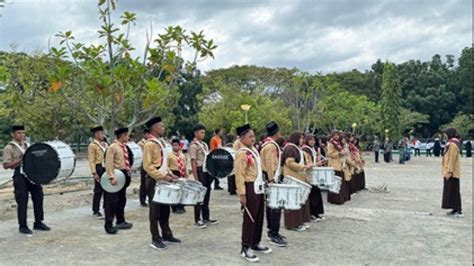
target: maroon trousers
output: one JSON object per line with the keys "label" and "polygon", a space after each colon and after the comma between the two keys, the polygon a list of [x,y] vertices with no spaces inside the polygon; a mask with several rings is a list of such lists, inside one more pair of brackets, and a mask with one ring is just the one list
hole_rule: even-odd
{"label": "maroon trousers", "polygon": [[243,218],[242,231],[242,246],[246,247],[250,247],[259,244],[261,240],[263,226],[264,210],[264,194],[256,194],[254,190],[254,182],[246,182],[245,184],[246,192],[247,208],[251,215],[254,221],[249,217],[248,213],[244,210]]}

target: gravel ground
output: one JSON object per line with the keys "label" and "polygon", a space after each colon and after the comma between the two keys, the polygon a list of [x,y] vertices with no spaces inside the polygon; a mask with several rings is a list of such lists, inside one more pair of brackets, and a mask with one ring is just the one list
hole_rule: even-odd
{"label": "gravel ground", "polygon": [[[390,193],[376,193],[365,191],[356,194],[351,201],[342,206],[325,204],[326,220],[313,224],[307,232],[292,232],[282,229],[282,234],[288,237],[289,244],[287,248],[273,248],[273,255],[260,255],[261,263],[282,265],[299,264],[307,265],[314,264],[328,265],[355,264],[379,265],[384,264],[449,264],[472,265],[472,160],[463,157],[461,187],[465,217],[461,219],[453,219],[446,216],[446,210],[441,209],[442,180],[440,176],[440,158],[416,157],[405,165],[367,163],[367,186],[371,188],[386,184]],[[139,207],[136,194],[137,178],[129,191],[126,215],[127,220],[135,224],[132,229],[113,236],[106,235],[103,229],[103,222],[92,219],[90,209],[91,189],[81,190],[88,184],[80,184],[67,188],[80,191],[60,194],[61,188],[49,187],[44,190],[51,193],[45,197],[46,222],[54,229],[50,232],[35,232],[31,238],[17,233],[13,194],[6,189],[0,195],[0,265],[89,264],[162,264],[195,265],[199,264],[222,265],[247,264],[239,255],[241,222],[238,199],[222,191],[213,191],[211,198],[211,216],[221,223],[203,230],[193,228],[193,207],[188,207],[185,215],[172,215],[170,223],[176,237],[182,240],[183,244],[170,244],[166,252],[156,251],[148,247],[150,240],[147,218],[148,208]],[[416,215],[416,212],[432,212],[431,216]],[[31,222],[33,215],[30,207],[29,216]]]}

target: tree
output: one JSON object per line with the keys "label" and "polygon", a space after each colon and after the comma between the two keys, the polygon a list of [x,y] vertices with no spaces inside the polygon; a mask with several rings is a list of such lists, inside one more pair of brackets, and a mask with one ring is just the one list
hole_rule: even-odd
{"label": "tree", "polygon": [[395,64],[386,62],[384,66],[381,99],[381,132],[383,132],[393,140],[398,138],[400,134],[399,119],[400,121],[401,95],[401,85],[400,80]]}
{"label": "tree", "polygon": [[474,125],[473,123],[474,119],[474,115],[470,114],[463,113],[459,113],[459,114],[455,116],[453,120],[449,123],[441,127],[442,130],[447,129],[445,128],[452,127],[457,128],[460,134],[463,138],[467,138],[472,137],[472,135],[474,131]]}
{"label": "tree", "polygon": [[[212,40],[207,40],[202,31],[198,33],[188,32],[179,26],[169,26],[164,32],[153,39],[153,33],[152,28],[146,35],[147,40],[143,57],[133,58],[131,54],[135,49],[129,41],[129,35],[132,27],[136,21],[136,14],[126,11],[120,18],[121,28],[117,27],[112,20],[112,13],[116,5],[115,0],[99,0],[98,7],[102,24],[98,34],[99,40],[93,43],[101,43],[87,45],[76,41],[71,31],[61,32],[57,35],[60,39],[59,47],[50,48],[50,55],[58,61],[50,75],[51,82],[50,86],[52,91],[58,93],[73,107],[85,114],[91,124],[104,125],[109,133],[119,125],[125,125],[132,129],[142,125],[150,118],[158,113],[163,114],[170,114],[169,110],[173,108],[178,98],[176,87],[176,82],[183,73],[190,73],[196,70],[197,63],[213,56],[213,50],[217,47]],[[187,53],[193,54],[188,61],[183,55]],[[166,120],[173,120],[172,116],[165,116]]]}
{"label": "tree", "polygon": [[456,80],[460,88],[460,92],[459,103],[461,103],[461,111],[462,111],[468,114],[474,114],[474,104],[473,81],[473,66],[474,62],[473,57],[473,47],[467,47],[462,50],[461,55],[458,60],[458,67],[456,70]]}

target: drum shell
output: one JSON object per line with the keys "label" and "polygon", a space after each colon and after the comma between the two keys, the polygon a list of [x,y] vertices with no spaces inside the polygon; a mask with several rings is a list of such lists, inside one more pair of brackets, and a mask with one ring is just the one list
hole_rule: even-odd
{"label": "drum shell", "polygon": [[206,168],[209,173],[213,176],[219,178],[223,178],[232,175],[234,172],[233,166],[235,159],[235,155],[236,153],[234,149],[227,147],[222,147],[224,148],[217,149],[208,154],[206,160]]}
{"label": "drum shell", "polygon": [[308,198],[311,191],[311,185],[308,184],[293,177],[287,176],[285,176],[284,179],[283,183],[286,184],[292,184],[297,185],[300,187],[301,191],[300,203],[301,205],[305,204]]}
{"label": "drum shell", "polygon": [[141,147],[136,143],[134,142],[129,142],[126,144],[128,148],[129,148],[133,155],[133,163],[131,166],[131,170],[137,170],[141,168],[142,164],[142,159],[143,155]]}
{"label": "drum shell", "polygon": [[331,184],[328,188],[329,191],[333,193],[339,193],[342,183],[343,178],[338,176],[334,176],[333,178],[333,182]]}
{"label": "drum shell", "polygon": [[155,193],[153,199],[154,202],[162,204],[172,205],[179,204],[181,199],[181,190],[180,186],[168,183],[160,182],[156,184],[155,189]]}
{"label": "drum shell", "polygon": [[313,167],[309,173],[310,177],[310,184],[316,186],[320,188],[327,188],[332,182],[333,177],[335,174],[335,169],[331,167]]}
{"label": "drum shell", "polygon": [[47,142],[42,142],[33,144],[25,151],[25,155],[23,157],[23,162],[22,169],[28,179],[36,184],[47,184],[57,178],[66,178],[71,176],[75,170],[76,158],[74,153],[69,145],[61,141],[49,141]]}
{"label": "drum shell", "polygon": [[276,209],[295,210],[299,210],[301,207],[300,201],[301,195],[300,196],[301,191],[300,187],[296,185],[286,184],[269,184],[267,188],[267,205],[269,208]]}
{"label": "drum shell", "polygon": [[192,183],[188,182],[184,182],[184,183],[181,187],[182,193],[181,197],[180,204],[185,205],[196,205],[201,197],[201,188]]}

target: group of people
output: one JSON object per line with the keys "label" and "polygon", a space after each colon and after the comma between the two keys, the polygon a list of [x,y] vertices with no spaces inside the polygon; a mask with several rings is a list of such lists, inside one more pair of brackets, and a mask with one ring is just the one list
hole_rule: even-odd
{"label": "group of people", "polygon": [[[269,255],[273,251],[261,243],[264,217],[267,221],[267,238],[271,244],[280,247],[287,247],[288,239],[280,233],[280,222],[284,211],[284,227],[301,233],[309,228],[311,222],[323,220],[324,209],[321,189],[317,186],[313,185],[308,199],[299,210],[289,210],[273,209],[265,205],[265,192],[258,181],[263,179],[266,184],[279,183],[286,177],[292,177],[309,184],[309,173],[314,167],[327,166],[334,168],[336,175],[343,179],[338,193],[327,192],[327,202],[334,204],[341,204],[351,199],[351,195],[365,188],[365,163],[358,144],[358,138],[349,132],[334,131],[328,140],[298,131],[292,132],[286,139],[282,137],[279,125],[273,121],[266,125],[266,136],[257,143],[254,131],[248,123],[236,129],[237,137],[232,146],[236,152],[234,162],[235,183],[229,185],[235,187],[242,208],[243,218],[240,255],[251,263],[259,260],[254,251]],[[211,195],[211,184],[214,179],[206,170],[205,158],[209,152],[209,147],[204,141],[207,129],[201,124],[194,126],[194,137],[188,149],[192,175],[189,175],[187,157],[182,153],[179,139],[172,139],[172,153],[166,153],[165,132],[165,127],[160,117],[154,117],[145,123],[144,138],[138,143],[143,150],[143,163],[141,169],[140,202],[149,208],[148,214],[152,248],[162,250],[167,248],[166,242],[180,243],[179,239],[174,236],[169,223],[171,208],[182,210],[184,206],[172,206],[153,201],[156,183],[160,181],[175,182],[180,178],[193,178],[207,188],[203,203],[194,206],[194,221],[196,229],[219,223],[211,218],[209,203]],[[116,140],[109,146],[105,141],[104,129],[101,125],[91,129],[93,139],[88,148],[88,158],[90,170],[95,180],[93,199],[93,213],[95,217],[105,219],[104,227],[106,234],[115,234],[120,231],[132,228],[133,224],[125,220],[126,190],[131,180],[132,153],[126,144],[129,140],[129,128],[119,128],[115,130]],[[19,232],[26,234],[32,233],[26,222],[26,215],[29,192],[32,196],[35,216],[34,230],[51,230],[43,221],[43,195],[41,185],[32,183],[21,171],[22,158],[27,147],[24,126],[14,125],[11,132],[12,141],[3,150],[3,166],[7,169],[14,169],[13,177],[18,214]],[[443,164],[444,187],[442,207],[452,209],[449,216],[463,217],[459,185],[460,171],[459,141],[456,129],[448,129],[446,133],[449,139],[444,151]],[[118,181],[116,176],[118,172],[125,176],[125,184],[118,192],[107,192],[101,187],[100,178],[105,173],[111,185],[116,185]],[[101,194],[104,198],[105,218],[100,212]],[[222,142],[212,144],[214,149],[222,146]]]}

